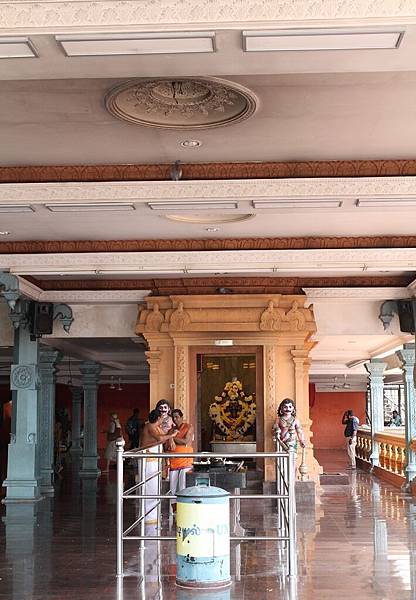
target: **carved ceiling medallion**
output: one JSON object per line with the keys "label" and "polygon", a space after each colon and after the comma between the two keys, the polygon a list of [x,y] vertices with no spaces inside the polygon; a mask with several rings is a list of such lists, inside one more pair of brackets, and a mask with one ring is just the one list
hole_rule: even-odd
{"label": "carved ceiling medallion", "polygon": [[184,77],[173,80],[165,78],[134,80],[128,81],[110,90],[105,97],[106,108],[111,114],[121,119],[137,124],[154,127],[176,129],[201,129],[224,126],[247,119],[255,112],[258,102],[256,96],[248,89],[235,83],[215,78],[197,78]]}

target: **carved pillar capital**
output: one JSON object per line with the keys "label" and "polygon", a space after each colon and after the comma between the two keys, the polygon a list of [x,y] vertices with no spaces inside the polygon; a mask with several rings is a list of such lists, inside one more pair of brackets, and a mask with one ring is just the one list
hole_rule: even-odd
{"label": "carved pillar capital", "polygon": [[371,359],[370,362],[364,365],[369,375],[370,381],[378,382],[382,382],[384,378],[385,362],[381,359]]}
{"label": "carved pillar capital", "polygon": [[161,361],[161,354],[162,354],[160,350],[150,350],[145,352],[145,355],[150,368],[154,373],[157,372],[159,366]]}
{"label": "carved pillar capital", "polygon": [[83,384],[84,389],[90,388],[92,389],[96,389],[98,385],[99,378],[102,368],[99,364],[92,361],[86,361],[80,364],[80,373],[82,374]]}

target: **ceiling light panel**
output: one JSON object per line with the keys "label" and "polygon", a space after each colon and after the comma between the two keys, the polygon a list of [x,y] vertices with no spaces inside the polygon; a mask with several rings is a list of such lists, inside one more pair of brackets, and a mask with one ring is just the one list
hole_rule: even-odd
{"label": "ceiling light panel", "polygon": [[404,31],[374,31],[340,30],[293,30],[289,32],[280,30],[265,30],[263,31],[243,31],[243,47],[246,52],[291,51],[353,50],[376,49],[398,49],[403,35]]}
{"label": "ceiling light panel", "polygon": [[12,37],[8,38],[0,38],[0,59],[23,58],[36,58],[37,54],[34,47],[31,42],[29,38],[25,37]]}
{"label": "ceiling light panel", "polygon": [[400,207],[405,208],[416,208],[416,198],[365,198],[363,199],[357,199],[355,203],[357,208],[396,208]]}
{"label": "ceiling light panel", "polygon": [[162,201],[148,202],[147,204],[150,209],[163,211],[168,210],[206,210],[219,209],[224,210],[231,209],[233,210],[238,208],[238,202],[234,201],[194,201],[192,200],[188,202],[174,202],[176,201],[168,202]]}
{"label": "ceiling light panel", "polygon": [[134,204],[130,203],[62,203],[57,204],[44,204],[45,208],[52,212],[80,212],[123,211],[130,211],[135,210]]}
{"label": "ceiling light panel", "polygon": [[341,208],[343,204],[343,201],[338,199],[318,199],[293,198],[289,199],[258,200],[252,200],[252,204],[255,209],[291,209],[332,208]]}
{"label": "ceiling light panel", "polygon": [[30,205],[20,204],[9,205],[5,204],[0,204],[0,213],[23,213],[34,212],[34,208]]}
{"label": "ceiling light panel", "polygon": [[186,32],[166,33],[123,34],[92,36],[55,36],[56,41],[60,44],[68,57],[125,55],[158,54],[197,53],[215,53],[215,32]]}

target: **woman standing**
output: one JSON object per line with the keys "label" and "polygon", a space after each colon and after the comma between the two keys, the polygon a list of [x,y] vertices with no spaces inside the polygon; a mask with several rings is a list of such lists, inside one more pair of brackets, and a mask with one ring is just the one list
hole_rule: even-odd
{"label": "woman standing", "polygon": [[106,463],[106,467],[102,472],[109,472],[110,463],[116,461],[117,452],[116,445],[116,441],[123,440],[121,426],[117,413],[111,413],[109,426],[107,432],[107,444],[105,454]]}
{"label": "woman standing", "polygon": [[[192,425],[184,422],[182,410],[175,408],[172,412],[172,418],[178,433],[173,441],[175,447],[173,451],[178,454],[183,453],[188,453],[193,452],[192,444],[194,437],[194,430]],[[172,495],[176,495],[177,491],[184,489],[186,486],[186,472],[192,468],[193,460],[191,457],[170,458],[170,491]],[[176,499],[171,504],[173,511],[176,507]]]}

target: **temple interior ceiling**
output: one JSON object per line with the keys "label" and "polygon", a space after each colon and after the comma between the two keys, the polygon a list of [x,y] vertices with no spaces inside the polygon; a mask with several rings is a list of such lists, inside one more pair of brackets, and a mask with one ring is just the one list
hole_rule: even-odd
{"label": "temple interior ceiling", "polygon": [[[416,92],[416,75],[413,71],[362,73],[236,75],[232,71],[221,79],[247,87],[258,99],[258,111],[248,120],[224,127],[188,132],[172,129],[157,129],[123,121],[108,113],[105,107],[104,99],[109,90],[126,80],[101,77],[79,79],[27,79],[2,81],[0,99],[0,112],[3,144],[0,149],[0,164],[5,165],[50,165],[136,163],[208,162],[326,160],[412,158],[415,154],[416,125],[413,117]],[[200,147],[183,147],[181,143],[194,140],[200,142]]]}
{"label": "temple interior ceiling", "polygon": [[[376,314],[382,299],[414,295],[416,269],[415,236],[416,79],[416,25],[411,14],[400,20],[400,10],[388,24],[389,7],[370,17],[377,3],[367,3],[366,13],[349,14],[349,3],[340,3],[340,12],[331,16],[315,15],[326,3],[316,3],[304,17],[302,36],[273,42],[298,44],[296,51],[254,51],[250,44],[270,44],[267,32],[256,41],[251,34],[258,25],[233,19],[216,27],[209,18],[215,3],[207,3],[201,12],[201,22],[210,23],[205,33],[195,25],[186,25],[173,13],[176,23],[133,26],[126,3],[117,6],[129,26],[106,22],[115,12],[100,13],[100,3],[87,3],[98,19],[88,24],[93,12],[82,12],[67,1],[65,13],[56,12],[56,3],[39,3],[21,13],[17,3],[3,1],[5,22],[0,27],[1,51],[7,54],[6,37],[24,36],[19,49],[29,57],[1,59],[0,85],[0,187],[0,267],[18,275],[36,299],[83,302],[138,302],[133,293],[139,289],[155,295],[185,294],[304,293],[304,289],[338,288],[355,307],[348,315],[335,297],[332,310],[322,316],[312,352],[312,380],[326,390],[364,389],[366,376],[361,362],[402,339],[396,327],[394,334],[384,333]],[[80,360],[91,359],[102,363],[107,380],[120,375],[129,382],[148,379],[142,338],[117,338],[104,341],[96,333],[88,339],[56,337],[49,341],[66,353],[60,381],[65,382]],[[132,50],[128,34],[143,34],[140,43],[166,48],[173,38],[148,34],[176,29],[187,34],[172,41],[181,52],[118,54],[114,45]],[[323,237],[317,246],[298,245],[275,248],[266,241],[274,238],[306,240]],[[301,23],[289,20],[293,3],[281,3],[287,19],[283,25],[275,14],[270,26],[293,30]],[[0,380],[7,375],[11,357],[10,347],[0,348]],[[255,260],[249,260],[243,250],[254,250],[245,240],[262,239]],[[135,177],[134,165],[148,166],[158,176]],[[22,174],[5,171],[4,167],[40,167]],[[116,165],[132,166],[133,174],[125,177]],[[322,44],[334,44],[323,51],[313,50],[323,33]],[[224,82],[220,88],[200,84],[217,78]],[[143,19],[152,12],[152,3],[143,3]],[[129,243],[151,240],[147,247],[132,248]],[[279,162],[280,166],[261,171],[259,165]],[[113,180],[97,164],[119,175]],[[47,246],[48,242],[69,243],[66,247]],[[228,3],[224,10],[239,10],[236,3]],[[183,51],[201,43],[203,51]],[[313,302],[327,310],[326,298]],[[200,85],[189,85],[189,77],[199,78]],[[181,239],[188,242],[187,248],[175,246]],[[348,298],[356,289],[363,297]],[[208,199],[212,206],[200,207]]]}

